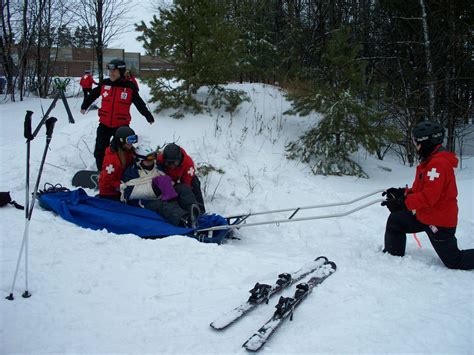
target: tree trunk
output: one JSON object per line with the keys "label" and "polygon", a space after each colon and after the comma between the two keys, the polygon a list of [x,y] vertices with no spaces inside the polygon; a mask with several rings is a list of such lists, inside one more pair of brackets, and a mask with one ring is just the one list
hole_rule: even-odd
{"label": "tree trunk", "polygon": [[43,71],[42,68],[42,56],[41,45],[43,41],[43,33],[42,29],[43,23],[43,10],[42,12],[43,5],[43,1],[39,0],[39,7],[40,9],[38,15],[37,41],[36,50],[36,71],[37,89],[39,97],[44,97],[42,89],[42,79],[41,81]]}
{"label": "tree trunk", "polygon": [[96,20],[97,26],[97,37],[96,50],[98,67],[99,77],[99,81],[102,81],[104,77],[103,68],[103,45],[104,47],[103,38],[103,30],[104,32],[103,23],[103,0],[98,0],[96,4],[97,4]]}
{"label": "tree trunk", "polygon": [[2,55],[2,65],[4,69],[7,84],[6,86],[7,90],[7,94],[11,94],[11,99],[14,103],[15,99],[14,81],[13,79],[15,72],[15,67],[12,59],[12,55],[13,33],[10,20],[11,18],[10,6],[10,2],[7,0],[5,1],[0,1],[0,9],[2,13],[2,35],[0,39],[0,47]]}
{"label": "tree trunk", "polygon": [[423,28],[424,41],[427,76],[428,83],[429,101],[429,116],[433,121],[435,114],[435,93],[433,81],[434,79],[433,75],[432,60],[430,45],[429,29],[428,28],[426,8],[424,0],[419,0],[422,13],[422,17],[421,17]]}

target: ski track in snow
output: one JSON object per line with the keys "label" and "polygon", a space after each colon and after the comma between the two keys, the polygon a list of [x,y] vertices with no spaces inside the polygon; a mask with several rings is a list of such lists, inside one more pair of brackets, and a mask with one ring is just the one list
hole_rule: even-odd
{"label": "ski track in snow", "polygon": [[[246,353],[241,344],[273,314],[277,296],[224,331],[218,332],[209,327],[209,323],[245,300],[255,282],[273,282],[279,273],[294,271],[321,254],[338,263],[338,272],[313,292],[295,312],[293,321],[284,324],[262,350],[264,354],[283,353],[435,353],[474,354],[474,272],[448,270],[442,265],[424,234],[418,234],[423,248],[418,248],[412,237],[408,236],[406,257],[398,258],[382,254],[383,236],[388,211],[375,204],[347,217],[243,228],[236,233],[239,238],[220,246],[200,243],[190,238],[175,236],[159,240],[144,240],[131,235],[118,236],[107,232],[82,229],[36,206],[30,226],[29,253],[29,289],[33,296],[29,299],[21,298],[25,283],[22,261],[15,290],[15,301],[0,300],[0,352],[5,354],[74,353],[150,353],[203,354]],[[284,145],[299,136],[318,117],[304,118],[283,116],[289,105],[277,88],[266,85],[235,84],[230,87],[246,90],[251,98],[231,119],[224,111],[176,120],[169,117],[167,112],[156,115],[153,127],[133,108],[131,125],[140,137],[144,135],[155,145],[177,140],[198,163],[206,162],[224,170],[224,176],[214,173],[204,180],[208,210],[222,215],[346,201],[378,189],[411,184],[415,171],[391,158],[379,161],[362,153],[354,156],[371,178],[313,176],[304,164],[284,158]],[[68,186],[74,171],[94,167],[93,151],[98,111],[90,111],[85,117],[78,112],[83,98],[70,98],[69,103],[77,124],[69,125],[61,101],[51,114],[58,118],[39,188],[46,182]],[[29,98],[23,102],[0,104],[1,191],[10,191],[17,202],[24,204],[26,145],[23,136],[23,119],[27,109],[34,111],[33,129],[52,100]],[[10,207],[1,208],[1,290],[5,297],[9,294],[24,227],[24,213]],[[474,248],[473,158],[466,158],[457,173],[460,211],[457,237],[461,248]],[[44,128],[32,143],[30,187],[32,191],[45,143]],[[298,212],[298,217],[345,211],[355,205]],[[254,217],[253,221],[287,218],[290,213]],[[149,89],[142,83],[140,93],[144,99],[150,98]],[[294,286],[282,294],[288,296],[294,294]]]}

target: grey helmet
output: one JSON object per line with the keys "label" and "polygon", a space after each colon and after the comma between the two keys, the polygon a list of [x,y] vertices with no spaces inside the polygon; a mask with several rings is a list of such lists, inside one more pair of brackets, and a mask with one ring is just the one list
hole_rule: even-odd
{"label": "grey helmet", "polygon": [[169,143],[171,144],[167,144],[163,151],[163,158],[165,161],[178,161],[181,163],[183,156],[181,149],[178,145],[174,143]]}
{"label": "grey helmet", "polygon": [[444,138],[445,134],[445,130],[442,125],[438,123],[430,121],[420,121],[413,129],[413,137],[414,141],[418,144],[430,146],[435,146],[443,143]]}
{"label": "grey helmet", "polygon": [[120,59],[114,59],[108,63],[107,68],[107,69],[111,70],[118,69],[121,77],[123,78],[126,70],[126,62]]}
{"label": "grey helmet", "polygon": [[120,147],[124,144],[128,143],[129,144],[134,144],[138,142],[138,138],[134,131],[134,130],[127,126],[120,126],[116,131],[113,138],[112,142],[114,146],[114,148]]}

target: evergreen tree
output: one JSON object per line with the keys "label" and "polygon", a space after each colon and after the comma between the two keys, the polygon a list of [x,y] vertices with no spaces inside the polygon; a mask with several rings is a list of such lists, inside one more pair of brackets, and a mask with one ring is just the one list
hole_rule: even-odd
{"label": "evergreen tree", "polygon": [[362,46],[352,44],[350,40],[350,29],[341,29],[333,34],[332,39],[328,42],[321,60],[323,66],[319,69],[306,71],[297,86],[290,90],[289,98],[293,104],[293,108],[289,113],[307,115],[314,111],[322,113],[323,117],[318,124],[307,132],[298,140],[289,144],[287,148],[289,158],[300,158],[303,162],[310,163],[313,174],[334,175],[353,175],[363,177],[368,177],[360,166],[350,159],[350,154],[356,151],[360,144],[373,154],[393,132],[382,124],[385,113],[378,110],[375,103],[381,99],[370,93],[365,83],[365,62],[356,58]]}
{"label": "evergreen tree", "polygon": [[[158,111],[168,108],[178,109],[174,117],[183,116],[183,110],[190,110],[195,113],[202,112],[203,108],[207,106],[219,107],[223,106],[229,111],[235,110],[238,104],[245,98],[243,92],[225,89],[221,85],[235,79],[238,75],[237,56],[239,45],[238,32],[227,16],[227,4],[212,0],[176,0],[171,8],[161,9],[159,18],[155,17],[148,28],[143,21],[136,29],[144,33],[137,38],[144,42],[144,47],[149,55],[158,55],[171,62],[175,67],[171,70],[158,71],[158,77],[149,81],[152,95],[152,101],[160,103]],[[206,95],[198,95],[198,90],[204,86],[208,90]],[[173,87],[169,84],[170,80],[176,80],[179,86]]]}
{"label": "evergreen tree", "polygon": [[234,26],[239,32],[239,46],[236,50],[238,56],[237,60],[240,76],[240,81],[261,82],[274,82],[276,78],[276,71],[279,61],[279,53],[274,43],[273,20],[275,16],[274,11],[274,0],[263,0],[259,1],[251,0],[233,0],[229,16]]}
{"label": "evergreen tree", "polygon": [[67,25],[62,25],[58,28],[57,33],[57,38],[56,45],[59,47],[72,47],[74,41],[69,28]]}
{"label": "evergreen tree", "polygon": [[95,27],[88,28],[87,26],[78,26],[75,30],[74,35],[73,46],[76,48],[91,48],[93,45],[93,38],[96,32],[96,31]]}

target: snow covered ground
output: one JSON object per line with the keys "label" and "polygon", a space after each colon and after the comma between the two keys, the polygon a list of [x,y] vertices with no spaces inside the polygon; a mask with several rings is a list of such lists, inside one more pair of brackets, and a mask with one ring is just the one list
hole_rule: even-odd
{"label": "snow covered ground", "polygon": [[[272,282],[280,272],[291,272],[322,254],[337,263],[339,269],[296,310],[293,322],[284,324],[261,352],[266,354],[283,353],[437,353],[474,354],[474,272],[449,270],[442,265],[424,234],[420,234],[421,249],[409,235],[406,257],[398,258],[381,253],[387,210],[377,204],[342,218],[243,228],[236,234],[241,240],[232,240],[220,246],[200,243],[190,238],[175,236],[160,240],[143,240],[132,235],[118,236],[106,232],[82,229],[36,206],[31,220],[29,251],[29,289],[33,296],[23,300],[24,272],[22,263],[13,301],[0,299],[0,354],[56,354],[124,353],[220,354],[245,353],[241,345],[273,313],[276,297],[222,333],[208,327],[215,318],[246,300],[248,292],[256,282]],[[390,158],[383,161],[361,154],[356,157],[371,179],[313,176],[305,165],[284,159],[284,145],[303,132],[313,119],[282,116],[289,105],[277,88],[270,85],[233,85],[246,91],[252,100],[231,117],[223,111],[175,119],[162,112],[151,127],[133,107],[132,126],[138,134],[157,144],[174,141],[183,146],[197,163],[207,163],[224,170],[226,174],[213,173],[202,180],[208,210],[222,215],[346,201],[379,189],[410,185],[415,171]],[[81,97],[68,99],[77,124],[69,125],[64,107],[59,102],[52,115],[58,118],[41,182],[60,183],[68,187],[75,170],[94,167],[93,150],[98,111],[80,115]],[[46,110],[52,100],[30,98],[20,103],[4,103],[0,105],[1,168],[0,191],[10,191],[17,202],[24,203],[25,146],[23,136],[23,119],[27,109],[34,111],[33,126],[39,124],[42,108]],[[9,294],[24,227],[24,213],[11,207],[3,207],[1,211],[1,290],[3,297]],[[474,248],[474,158],[466,158],[457,174],[460,210],[457,237],[461,248]],[[35,179],[45,142],[44,128],[32,144],[32,186]],[[344,211],[348,207],[300,212],[299,217]],[[284,215],[256,216],[253,221],[289,217]],[[141,84],[141,97],[149,99],[149,90]],[[293,295],[292,287],[284,295]]]}

